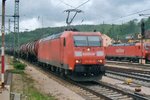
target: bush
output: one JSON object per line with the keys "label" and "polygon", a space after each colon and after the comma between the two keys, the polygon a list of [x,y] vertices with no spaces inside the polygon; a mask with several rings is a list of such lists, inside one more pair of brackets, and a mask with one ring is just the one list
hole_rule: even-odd
{"label": "bush", "polygon": [[26,65],[22,63],[17,61],[17,62],[14,63],[14,68],[20,70],[24,70],[26,66]]}

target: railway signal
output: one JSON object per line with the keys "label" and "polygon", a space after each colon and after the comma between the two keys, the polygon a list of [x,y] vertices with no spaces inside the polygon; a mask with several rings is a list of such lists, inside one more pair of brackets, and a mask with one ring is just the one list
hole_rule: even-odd
{"label": "railway signal", "polygon": [[4,79],[5,65],[5,42],[4,44],[5,39],[4,34],[5,36],[5,1],[7,0],[2,0],[2,24],[1,29],[2,37],[2,41],[1,54],[1,76],[2,88],[4,88]]}
{"label": "railway signal", "polygon": [[145,38],[145,24],[142,20],[141,25],[141,32],[142,38]]}
{"label": "railway signal", "polygon": [[[141,36],[142,34],[141,41],[141,47],[143,47],[143,40],[145,37],[145,24],[143,20],[141,22]],[[141,64],[145,63],[145,60],[143,60],[143,48],[141,48]]]}

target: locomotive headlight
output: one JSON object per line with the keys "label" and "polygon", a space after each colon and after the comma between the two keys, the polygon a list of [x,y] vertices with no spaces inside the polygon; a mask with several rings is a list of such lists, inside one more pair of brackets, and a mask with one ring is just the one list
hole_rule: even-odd
{"label": "locomotive headlight", "polygon": [[90,51],[90,48],[87,48],[87,51]]}
{"label": "locomotive headlight", "polygon": [[96,54],[96,56],[104,56],[104,52],[102,51],[97,51]]}
{"label": "locomotive headlight", "polygon": [[76,63],[81,63],[81,60],[75,60]]}
{"label": "locomotive headlight", "polygon": [[97,62],[102,63],[104,61],[102,60],[97,60]]}

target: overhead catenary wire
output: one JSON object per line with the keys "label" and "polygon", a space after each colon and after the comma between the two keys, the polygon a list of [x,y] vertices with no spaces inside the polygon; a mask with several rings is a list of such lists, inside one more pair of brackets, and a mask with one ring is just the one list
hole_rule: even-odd
{"label": "overhead catenary wire", "polygon": [[[73,21],[77,14],[78,13],[80,13],[84,11],[77,9],[80,7],[84,5],[85,4],[91,0],[86,0],[88,1],[84,2],[78,6],[76,7],[74,7],[69,4],[66,3],[61,0],[58,1],[60,1],[66,5],[70,6],[71,7],[73,7],[73,9],[70,9],[63,11],[68,13],[66,20],[67,26],[71,26],[70,25]],[[75,13],[71,19],[70,16],[70,14],[71,12],[75,12]],[[70,19],[70,22],[69,20]]]}
{"label": "overhead catenary wire", "polygon": [[129,14],[125,16],[121,16],[123,17],[121,18],[131,16],[142,12],[150,10],[150,9],[146,9],[144,10],[138,11],[134,13]]}
{"label": "overhead catenary wire", "polygon": [[74,9],[76,9],[82,6],[90,1],[91,0],[87,0],[87,1],[81,4]]}
{"label": "overhead catenary wire", "polygon": [[[142,12],[149,11],[150,9],[150,8],[148,9],[141,10],[130,14],[128,14],[123,16],[117,17],[119,18],[112,19],[109,21],[114,22],[123,18],[124,18],[134,15],[138,14]],[[59,0],[60,2],[72,8],[76,9],[82,6],[90,1],[91,0],[88,0],[76,7],[73,6],[61,0]],[[106,22],[106,21],[105,20],[105,22]]]}
{"label": "overhead catenary wire", "polygon": [[61,0],[59,0],[60,2],[72,8],[76,8],[75,7]]}
{"label": "overhead catenary wire", "polygon": [[150,17],[150,14],[139,14],[139,16],[143,16]]}
{"label": "overhead catenary wire", "polygon": [[138,14],[142,12],[149,11],[150,9],[150,8],[148,9],[146,9],[135,12],[127,15],[116,18],[110,21],[112,22],[116,21],[120,19],[134,15]]}
{"label": "overhead catenary wire", "polygon": [[79,5],[80,6],[75,7],[61,0],[59,0],[60,2],[72,8],[76,9],[82,6],[90,1],[91,0],[88,0]]}

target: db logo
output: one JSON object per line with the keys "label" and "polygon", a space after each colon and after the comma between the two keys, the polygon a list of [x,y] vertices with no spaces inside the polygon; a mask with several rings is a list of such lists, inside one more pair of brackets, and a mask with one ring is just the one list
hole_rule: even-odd
{"label": "db logo", "polygon": [[116,49],[116,53],[124,53],[125,52],[124,49],[118,48],[120,49]]}
{"label": "db logo", "polygon": [[88,52],[86,53],[81,54],[84,56],[94,56],[95,54],[96,53]]}

